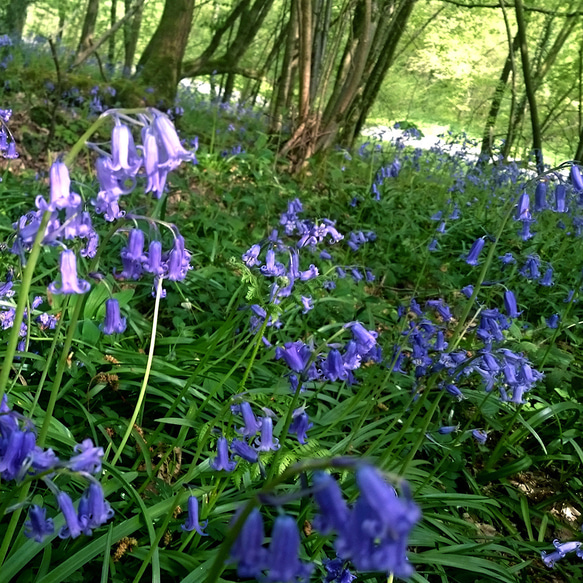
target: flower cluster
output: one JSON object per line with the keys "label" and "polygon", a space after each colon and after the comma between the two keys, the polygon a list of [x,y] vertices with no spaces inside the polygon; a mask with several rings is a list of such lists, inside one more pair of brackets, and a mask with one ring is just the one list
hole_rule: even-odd
{"label": "flower cluster", "polygon": [[571,541],[562,543],[558,540],[554,540],[553,544],[556,550],[551,553],[541,552],[541,557],[546,566],[550,568],[554,567],[555,563],[559,560],[565,557],[568,553],[576,552],[576,556],[583,559],[583,549],[581,549],[582,542],[576,541]]}
{"label": "flower cluster", "polygon": [[[64,516],[65,524],[58,534],[62,538],[75,538],[81,534],[91,535],[92,530],[102,525],[113,516],[113,511],[105,499],[100,483],[92,476],[101,473],[101,461],[104,453],[102,447],[95,447],[90,439],[86,439],[74,448],[75,454],[67,461],[60,461],[52,449],[44,449],[36,444],[36,433],[32,422],[9,408],[5,394],[0,405],[0,475],[5,481],[13,480],[20,482],[28,477],[37,477],[43,480],[55,494],[60,509]],[[78,473],[90,483],[80,499],[77,512],[70,497],[66,492],[58,490],[50,477],[63,468]],[[33,504],[30,510],[28,520],[24,523],[26,536],[41,542],[45,537],[54,533],[53,519],[46,517],[46,509]]]}
{"label": "flower cluster", "polygon": [[314,496],[320,512],[314,521],[314,526],[324,534],[335,532],[337,536],[335,543],[336,552],[341,559],[350,560],[358,571],[379,571],[393,574],[404,579],[414,572],[407,560],[406,551],[408,537],[411,530],[421,517],[420,508],[412,501],[406,482],[402,486],[404,497],[400,498],[392,487],[388,485],[381,474],[373,466],[363,465],[356,470],[356,479],[360,494],[351,509],[345,502],[338,484],[329,474],[323,473],[316,474]]}
{"label": "flower cluster", "polygon": [[217,471],[223,470],[232,471],[236,466],[237,462],[234,458],[239,457],[249,462],[254,463],[259,462],[259,452],[276,451],[280,447],[277,439],[273,437],[273,422],[274,412],[265,409],[265,416],[257,419],[249,403],[245,401],[231,406],[232,413],[242,416],[244,425],[235,430],[243,439],[234,438],[230,444],[226,438],[221,436],[217,441],[217,456],[211,461],[211,467]]}
{"label": "flower cluster", "polygon": [[7,159],[13,159],[18,158],[15,141],[7,125],[12,115],[12,109],[0,109],[0,156]]}
{"label": "flower cluster", "polygon": [[[355,578],[346,567],[346,562],[350,560],[358,571],[377,571],[393,574],[398,577],[408,577],[414,572],[407,560],[406,550],[409,533],[421,516],[420,510],[411,499],[407,485],[403,484],[404,497],[400,498],[379,472],[370,465],[361,465],[356,471],[356,479],[360,494],[352,507],[345,502],[338,483],[328,473],[320,472],[315,475],[313,488],[314,496],[319,512],[312,524],[324,535],[336,532],[335,548],[338,558],[326,563],[327,576],[325,581],[340,581],[348,583]],[[269,549],[263,546],[264,528],[262,516],[258,509],[254,509],[247,518],[231,551],[231,559],[237,562],[237,572],[240,577],[284,583],[306,580],[315,566],[299,560],[300,536],[295,519],[287,515],[281,515],[275,520]]]}
{"label": "flower cluster", "polygon": [[315,354],[313,347],[299,340],[294,342],[288,342],[276,348],[275,358],[283,360],[291,370],[288,376],[291,388],[294,392],[302,384],[300,391],[304,388],[303,383],[310,381],[326,381],[335,382],[339,380],[344,381],[350,384],[354,383],[353,371],[359,368],[364,363],[370,361],[378,362],[382,359],[380,347],[377,342],[377,332],[367,330],[360,322],[352,322],[343,326],[351,331],[353,337],[344,346],[338,345],[332,345],[326,353]]}
{"label": "flower cluster", "polygon": [[267,549],[263,545],[265,536],[263,520],[259,509],[253,509],[244,524],[235,543],[231,549],[231,560],[237,563],[237,574],[242,578],[254,578],[258,580],[274,583],[294,583],[308,580],[314,568],[313,564],[302,562],[299,557],[300,545],[300,534],[295,519],[287,515],[278,516],[274,522],[270,545]]}
{"label": "flower cluster", "polygon": [[[501,400],[522,404],[524,396],[544,376],[540,372],[534,369],[527,358],[508,349],[495,346],[505,340],[503,332],[510,327],[510,319],[519,317],[516,299],[512,292],[508,291],[504,295],[506,315],[495,308],[481,310],[478,323],[473,330],[483,346],[476,355],[470,355],[464,350],[448,351],[448,345],[446,341],[447,323],[453,319],[449,308],[442,300],[428,300],[425,313],[413,298],[410,304],[411,318],[408,323],[408,330],[404,333],[406,337],[406,344],[394,347],[392,367],[395,372],[407,374],[406,364],[410,364],[414,370],[414,375],[417,380],[431,373],[440,372],[446,377],[441,386],[456,398],[463,398],[463,393],[458,387],[459,382],[473,374],[477,374],[482,380],[485,389],[488,393],[497,387]],[[439,321],[435,322],[431,317],[431,312],[437,314]]]}

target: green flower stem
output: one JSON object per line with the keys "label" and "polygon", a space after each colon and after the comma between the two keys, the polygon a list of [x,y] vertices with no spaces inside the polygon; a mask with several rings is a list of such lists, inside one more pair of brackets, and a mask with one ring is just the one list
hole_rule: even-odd
{"label": "green flower stem", "polygon": [[167,514],[163,522],[160,526],[153,542],[151,543],[149,552],[144,559],[132,583],[138,583],[141,579],[146,569],[154,557],[155,553],[159,552],[159,548],[158,546],[160,541],[167,530],[169,522],[174,516],[174,512],[180,500],[180,496],[175,496],[172,505]]}
{"label": "green flower stem", "polygon": [[111,462],[111,466],[114,466],[121,456],[124,448],[131,434],[137,418],[140,413],[145,396],[153,360],[154,354],[157,328],[162,286],[164,279],[160,277],[157,284],[151,336],[149,353],[143,380],[137,402],[130,420],[128,423],[126,431],[115,455]]}
{"label": "green flower stem", "polygon": [[43,423],[37,439],[37,445],[42,448],[44,446],[58,397],[64,372],[67,366],[68,358],[72,344],[73,339],[84,302],[84,297],[77,297],[75,303],[67,331],[61,354],[58,362],[55,377],[51,386],[49,401],[47,406]]}
{"label": "green flower stem", "polygon": [[[386,464],[396,446],[411,427],[413,423],[416,419],[418,414],[422,409],[436,380],[436,373],[429,378],[429,379],[427,384],[423,390],[420,397],[415,404],[414,408],[409,415],[395,438],[383,453],[378,463],[379,467],[383,468]],[[380,438],[376,440],[377,443],[381,443]],[[392,425],[396,422],[395,420]]]}
{"label": "green flower stem", "polygon": [[20,493],[18,499],[18,505],[12,513],[9,523],[3,538],[2,544],[0,547],[0,568],[4,562],[13,539],[15,531],[18,526],[21,514],[24,508],[23,504],[27,498],[31,485],[31,481],[21,485]]}
{"label": "green flower stem", "polygon": [[490,247],[489,252],[480,273],[472,294],[466,305],[452,336],[449,342],[450,348],[450,352],[456,349],[458,344],[462,339],[465,328],[465,323],[473,306],[494,257],[498,243],[503,233],[507,222],[515,209],[513,204],[509,209],[504,217],[496,234],[495,240]]}
{"label": "green flower stem", "polygon": [[[86,300],[86,295],[77,297],[69,323],[65,339],[57,366],[55,377],[51,386],[51,391],[43,423],[36,444],[43,448],[46,439],[61,386],[62,379],[65,371],[73,340],[81,312]],[[112,226],[95,256],[90,265],[90,271],[94,271],[98,264],[100,257],[102,251],[113,234],[117,230],[117,226]],[[39,389],[42,390],[42,384]]]}
{"label": "green flower stem", "polygon": [[24,313],[27,303],[34,271],[40,255],[42,244],[42,240],[51,215],[50,211],[44,212],[25,268],[22,277],[14,319],[14,322],[10,334],[5,356],[0,373],[0,400],[2,399],[6,391],[14,358],[19,340],[21,326],[24,317]]}
{"label": "green flower stem", "polygon": [[505,424],[505,428],[502,434],[498,439],[498,441],[492,453],[488,457],[484,469],[486,471],[490,470],[502,455],[502,449],[508,445],[507,437],[514,426],[515,421],[519,416],[522,409],[522,404],[519,404],[516,408],[510,420]]}
{"label": "green flower stem", "polygon": [[[61,330],[63,326],[64,318],[60,317],[58,321],[56,328],[55,328],[53,337],[40,380],[36,388],[35,395],[32,405],[29,412],[29,417],[32,419],[41,393],[49,371],[51,367],[57,344],[58,344]],[[70,296],[67,296],[62,312],[64,313],[68,308]]]}
{"label": "green flower stem", "polygon": [[421,427],[417,429],[418,433],[417,439],[411,448],[403,462],[399,474],[404,475],[409,464],[413,459],[419,449],[426,440],[426,435],[434,415],[443,396],[444,391],[437,394],[429,410],[426,414]]}
{"label": "green flower stem", "polygon": [[302,385],[301,380],[294,394],[291,403],[288,409],[283,428],[279,436],[280,444],[280,448],[276,450],[272,459],[267,478],[268,481],[272,480],[277,467],[277,463],[284,448],[285,439],[288,434],[289,428],[292,422],[292,416],[297,404]]}

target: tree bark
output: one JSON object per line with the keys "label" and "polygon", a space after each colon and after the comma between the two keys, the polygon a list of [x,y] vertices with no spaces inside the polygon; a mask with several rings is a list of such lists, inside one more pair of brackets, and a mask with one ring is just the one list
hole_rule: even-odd
{"label": "tree bark", "polygon": [[[109,37],[108,50],[108,66],[110,70],[113,70],[115,63],[115,33]],[[117,0],[111,0],[110,15],[110,27],[114,27],[117,20]]]}
{"label": "tree bark", "polygon": [[[123,33],[124,41],[124,55],[123,76],[127,77],[131,76],[138,41],[142,22],[144,3],[141,3],[132,16],[128,19],[124,25]],[[132,9],[132,0],[124,0],[125,14],[129,14]]]}
{"label": "tree bark", "polygon": [[163,100],[167,105],[171,105],[175,98],[178,84],[181,78],[181,67],[192,24],[194,8],[194,0],[166,0],[163,13],[159,24],[139,61],[137,74],[145,83],[154,89],[154,97]]}
{"label": "tree bark", "polygon": [[90,48],[93,40],[93,36],[95,32],[95,27],[97,19],[99,7],[99,0],[89,0],[88,2],[84,21],[77,51],[78,55]]}
{"label": "tree bark", "polygon": [[27,10],[29,5],[33,3],[33,0],[10,0],[9,4],[6,7],[6,24],[7,28],[6,32],[15,42],[19,42],[21,40],[27,16]]}
{"label": "tree bark", "polygon": [[[397,8],[386,36],[384,44],[376,44],[377,50],[370,63],[370,68],[365,73],[364,83],[361,93],[361,98],[353,103],[346,117],[346,128],[340,137],[343,145],[353,146],[354,141],[361,131],[380,90],[384,79],[390,67],[394,61],[394,57],[399,42],[404,32],[416,0],[403,0]],[[350,123],[353,118],[355,122]]]}
{"label": "tree bark", "polygon": [[506,89],[511,72],[515,73],[515,64],[514,55],[519,47],[519,38],[516,34],[511,42],[508,38],[510,44],[507,58],[505,62],[496,87],[484,129],[480,155],[485,158],[490,158],[492,154],[493,133]]}
{"label": "tree bark", "polygon": [[544,174],[544,164],[542,146],[542,139],[538,117],[538,111],[535,93],[535,88],[532,77],[531,72],[528,54],[528,48],[526,36],[526,26],[525,24],[522,0],[515,0],[515,11],[517,24],[517,28],[520,44],[520,50],[526,94],[528,100],[530,112],[532,133],[532,142],[535,158],[537,170],[540,174]]}

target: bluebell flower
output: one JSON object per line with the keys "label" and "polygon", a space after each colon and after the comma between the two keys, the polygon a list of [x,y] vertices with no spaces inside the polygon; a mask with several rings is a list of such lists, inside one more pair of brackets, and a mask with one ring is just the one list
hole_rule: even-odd
{"label": "bluebell flower", "polygon": [[159,152],[159,166],[167,170],[171,171],[178,167],[182,161],[194,161],[196,158],[194,152],[187,151],[182,145],[179,137],[173,124],[168,117],[156,111],[152,125],[152,130],[157,140]]}
{"label": "bluebell flower", "polygon": [[285,274],[285,268],[283,264],[275,261],[275,253],[273,249],[269,249],[266,254],[266,258],[265,265],[261,266],[261,273],[266,276],[270,276],[277,277],[281,276]]}
{"label": "bluebell flower", "polygon": [[315,565],[303,563],[299,558],[300,536],[295,519],[290,516],[284,515],[275,519],[266,562],[267,574],[264,580],[271,583],[294,583],[308,580]]}
{"label": "bluebell flower", "polygon": [[363,280],[363,276],[361,272],[358,269],[354,268],[352,269],[351,270],[351,274],[354,281],[358,283],[359,282]]}
{"label": "bluebell flower", "polygon": [[435,238],[429,243],[428,248],[428,250],[431,252],[436,251],[438,247],[438,242],[436,238]]}
{"label": "bluebell flower", "polygon": [[145,237],[143,232],[139,229],[132,229],[129,233],[128,242],[127,246],[121,249],[121,254],[123,270],[118,277],[137,280],[141,275],[143,271],[143,263],[148,260],[144,253],[144,241]]}
{"label": "bluebell flower", "polygon": [[517,210],[515,220],[528,220],[531,218],[530,207],[530,198],[528,193],[524,192],[520,195],[517,206]]}
{"label": "bluebell flower", "polygon": [[62,161],[58,160],[52,164],[49,171],[50,193],[50,199],[48,205],[42,197],[38,196],[35,201],[37,208],[42,211],[49,211],[53,212],[57,210],[69,208],[77,208],[82,204],[82,200],[79,194],[70,192],[70,179],[68,167]]}
{"label": "bluebell flower", "polygon": [[244,423],[244,427],[237,429],[236,432],[245,437],[254,436],[261,428],[261,423],[256,418],[252,410],[251,405],[247,402],[243,402],[232,407],[232,411],[236,413],[241,413]]}
{"label": "bluebell flower", "polygon": [[54,524],[52,518],[46,518],[46,508],[40,507],[37,505],[32,505],[29,511],[28,519],[24,524],[24,533],[26,537],[34,539],[36,542],[41,543],[45,537],[54,534]]}
{"label": "bluebell flower", "polygon": [[459,400],[460,400],[464,399],[462,391],[455,385],[451,383],[445,383],[444,387],[448,393]]}
{"label": "bluebell flower", "polygon": [[313,306],[313,301],[311,297],[301,296],[301,300],[303,308],[304,308],[302,312],[304,314],[305,314],[313,309],[314,305]]}
{"label": "bluebell flower", "polygon": [[540,273],[539,269],[540,265],[540,259],[535,255],[529,255],[524,266],[520,269],[519,273],[528,279],[534,280],[538,280],[540,277]]}
{"label": "bluebell flower", "polygon": [[361,355],[368,353],[376,345],[378,333],[375,331],[368,331],[360,322],[357,321],[351,322],[345,325],[345,328],[350,328]]}
{"label": "bluebell flower", "polygon": [[305,344],[301,341],[285,343],[283,348],[277,346],[275,356],[276,360],[283,359],[289,367],[291,369],[295,372],[300,373],[304,371],[312,355],[312,350]]}
{"label": "bluebell flower", "polygon": [[488,436],[487,432],[484,431],[479,429],[476,429],[472,430],[472,435],[477,442],[482,445],[486,443]]}
{"label": "bluebell flower", "polygon": [[478,265],[479,256],[485,244],[485,240],[483,237],[477,239],[473,244],[466,258],[466,263],[473,266]]}
{"label": "bluebell flower", "polygon": [[73,503],[69,495],[61,491],[57,493],[57,500],[59,507],[65,518],[65,525],[59,530],[59,537],[63,539],[70,537],[74,539],[78,537],[83,531],[83,526],[80,522],[76,512],[73,506]]}
{"label": "bluebell flower", "polygon": [[234,470],[238,462],[229,460],[228,443],[227,439],[221,435],[217,441],[217,456],[212,460],[210,465],[213,470],[218,471],[225,471],[230,472]]}
{"label": "bluebell flower", "polygon": [[506,253],[505,255],[501,256],[499,256],[499,260],[505,265],[516,263],[516,259],[514,257],[511,253]]}
{"label": "bluebell flower", "polygon": [[325,579],[325,583],[352,583],[357,576],[353,574],[345,566],[347,562],[340,558],[336,558],[334,559],[322,561],[327,573]]}
{"label": "bluebell flower", "polygon": [[144,158],[144,168],[147,179],[147,183],[145,189],[145,193],[153,192],[155,197],[159,199],[162,195],[164,191],[169,170],[167,167],[162,167],[160,163],[160,158],[158,144],[155,133],[152,128],[148,126],[142,130],[142,147]]}
{"label": "bluebell flower", "polygon": [[376,277],[373,272],[369,269],[366,269],[365,272],[365,278],[367,282],[371,282],[375,281]]}
{"label": "bluebell flower", "polygon": [[576,551],[576,553],[579,558],[583,558],[583,550],[580,549],[582,543],[578,541],[572,541],[561,543],[556,539],[552,542],[555,547],[555,551],[549,554],[544,551],[541,552],[541,557],[546,566],[550,568],[554,567],[555,563],[559,560],[563,558],[569,553]]}
{"label": "bluebell flower", "polygon": [[296,434],[299,443],[303,445],[307,443],[307,431],[314,425],[309,422],[309,418],[303,406],[293,411],[292,418],[292,422],[289,428],[289,434]]}
{"label": "bluebell flower", "polygon": [[317,268],[312,263],[307,270],[303,271],[301,271],[299,275],[299,279],[302,281],[307,281],[316,278],[319,274],[319,272]]}
{"label": "bluebell flower", "polygon": [[438,429],[438,433],[444,435],[453,433],[458,431],[459,429],[459,425],[454,425],[452,426],[443,426]]}
{"label": "bluebell flower", "polygon": [[109,335],[117,333],[123,333],[126,329],[126,318],[121,318],[119,302],[116,298],[111,298],[106,301],[106,311],[104,324],[101,327],[104,334]]}
{"label": "bluebell flower", "polygon": [[238,456],[247,461],[251,463],[255,463],[258,462],[258,455],[256,450],[255,450],[245,442],[237,439],[233,439],[230,446],[234,456]]}
{"label": "bluebell flower", "polygon": [[530,231],[530,226],[534,221],[530,219],[524,219],[520,222],[522,223],[521,233],[520,231],[520,236],[523,241],[527,241],[536,235]]}
{"label": "bluebell flower", "polygon": [[437,300],[428,300],[426,304],[429,307],[435,309],[444,322],[449,322],[453,317],[449,308],[445,303],[443,299]]}
{"label": "bluebell flower", "polygon": [[100,483],[92,480],[79,501],[78,512],[78,522],[82,529],[83,533],[89,536],[92,534],[92,530],[104,524],[113,517],[114,511],[106,500]]}
{"label": "bluebell flower", "polygon": [[552,282],[553,274],[553,269],[552,267],[548,267],[540,281],[540,285],[547,287],[549,287],[553,285],[553,280]]}
{"label": "bluebell flower", "polygon": [[204,521],[201,525],[199,522],[198,499],[194,496],[189,496],[188,503],[188,514],[186,522],[181,526],[182,530],[189,532],[194,530],[201,536],[207,536],[207,534],[203,532],[203,529],[207,527],[208,521]]}
{"label": "bluebell flower", "polygon": [[558,184],[555,189],[555,212],[562,213],[567,212],[566,199],[566,186],[562,184]]}
{"label": "bluebell flower", "polygon": [[257,450],[261,452],[270,451],[277,451],[280,447],[279,440],[273,437],[273,420],[268,416],[261,418],[261,430],[260,437],[254,440],[255,446]]}
{"label": "bluebell flower", "polygon": [[356,478],[360,494],[350,514],[349,520],[336,541],[336,550],[340,558],[350,559],[358,571],[376,571],[391,572],[397,577],[405,578],[413,574],[413,569],[408,562],[406,554],[407,540],[410,532],[421,516],[418,506],[410,498],[408,490],[404,483],[405,498],[399,498],[393,488],[387,484],[377,470],[370,466],[363,466],[356,470]]}
{"label": "bluebell flower", "polygon": [[61,285],[57,286],[54,282],[50,284],[48,288],[51,293],[56,294],[84,294],[90,289],[90,285],[87,281],[78,278],[77,273],[76,258],[75,253],[71,250],[67,249],[61,252],[60,261]]}
{"label": "bluebell flower", "polygon": [[171,281],[181,281],[185,279],[186,275],[191,268],[190,265],[190,254],[187,250],[186,252],[184,239],[181,235],[177,235],[174,239],[174,244],[169,256],[167,267],[167,278]]}
{"label": "bluebell flower", "polygon": [[[254,578],[258,579],[262,576],[261,572],[266,566],[267,551],[263,546],[264,536],[264,529],[263,520],[260,511],[255,507],[247,518],[237,538],[230,551],[230,559],[237,562],[237,575],[242,578]],[[238,515],[236,513],[233,523],[236,519]]]}
{"label": "bluebell flower", "polygon": [[166,272],[166,267],[162,260],[162,242],[154,240],[149,243],[147,258],[143,262],[143,269],[147,272],[159,277],[164,275]]}
{"label": "bluebell flower", "polygon": [[542,181],[537,184],[535,191],[535,200],[534,211],[541,211],[548,208],[546,197],[548,186],[547,181]]}
{"label": "bluebell flower", "polygon": [[519,312],[517,308],[517,303],[516,298],[513,292],[507,289],[504,294],[504,301],[505,307],[507,314],[510,318],[518,318],[522,312]]}
{"label": "bluebell flower", "polygon": [[85,439],[74,447],[74,451],[79,452],[76,456],[71,457],[67,465],[72,471],[79,472],[86,472],[92,474],[97,474],[101,472],[102,466],[102,459],[104,454],[103,447],[93,446],[93,441],[89,438]]}
{"label": "bluebell flower", "polygon": [[[36,442],[36,437],[33,431],[27,430],[22,431],[17,427],[9,431],[5,431],[5,426],[3,426],[0,442],[0,475],[4,480],[21,479],[24,477],[23,472],[23,466],[26,473],[26,468],[25,463],[35,448]],[[10,417],[8,420],[10,424]]]}
{"label": "bluebell flower", "polygon": [[142,159],[138,154],[131,131],[127,125],[123,124],[116,120],[111,137],[112,161],[112,170],[124,176],[135,176],[142,165]]}
{"label": "bluebell flower", "polygon": [[555,329],[558,327],[560,317],[559,314],[554,314],[547,318],[545,320],[546,324],[548,328]]}
{"label": "bluebell flower", "polygon": [[337,482],[330,474],[323,472],[317,472],[314,476],[314,497],[318,507],[319,511],[314,520],[314,527],[324,535],[326,535],[333,531],[341,533],[345,527],[349,517],[349,509],[344,499],[340,488]]}
{"label": "bluebell flower", "polygon": [[346,380],[348,376],[348,373],[345,368],[342,356],[337,349],[331,349],[326,359],[321,366],[323,374],[329,381],[334,382],[338,380]]}
{"label": "bluebell flower", "polygon": [[473,285],[469,284],[470,285],[465,286],[461,291],[466,298],[470,299],[473,294],[474,289]]}
{"label": "bluebell flower", "polygon": [[583,178],[581,172],[579,168],[576,164],[571,164],[570,174],[571,182],[575,191],[579,193],[583,191]]}

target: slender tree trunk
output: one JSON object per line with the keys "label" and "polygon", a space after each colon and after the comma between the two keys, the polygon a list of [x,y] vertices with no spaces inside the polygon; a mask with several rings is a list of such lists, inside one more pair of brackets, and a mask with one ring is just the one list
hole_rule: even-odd
{"label": "slender tree trunk", "polygon": [[[133,16],[126,23],[123,30],[124,44],[124,55],[123,76],[127,77],[131,76],[132,69],[135,57],[140,31],[142,20],[144,3],[143,5],[142,3]],[[126,15],[131,10],[132,4],[132,0],[124,0],[124,6]]]}
{"label": "slender tree trunk", "polygon": [[[387,73],[394,60],[398,44],[404,32],[416,0],[403,0],[394,15],[386,41],[376,52],[378,56],[370,73],[366,72],[360,99],[354,102],[346,117],[346,129],[341,133],[341,144],[351,146],[363,127],[369,112],[377,97]],[[355,120],[352,124],[350,120]]]}
{"label": "slender tree trunk", "polygon": [[[115,34],[112,34],[109,39],[108,48],[108,67],[111,71],[115,66]],[[110,17],[110,26],[113,28],[117,20],[117,0],[111,0]]]}
{"label": "slender tree trunk", "polygon": [[6,23],[7,29],[5,32],[17,42],[21,40],[27,16],[27,11],[29,6],[34,0],[11,0],[6,7]]}
{"label": "slender tree trunk", "polygon": [[143,53],[138,64],[138,75],[145,83],[153,88],[155,96],[170,105],[175,98],[178,84],[181,78],[181,67],[192,24],[194,5],[194,0],[166,0],[163,13],[159,24],[154,34]]}
{"label": "slender tree trunk", "polygon": [[509,52],[496,87],[484,129],[481,148],[481,155],[485,158],[490,158],[492,154],[493,133],[501,106],[503,98],[510,75],[514,68],[514,53],[519,49],[519,36],[515,35],[510,47]]}
{"label": "slender tree trunk", "polygon": [[292,64],[293,52],[297,34],[297,0],[291,0],[289,14],[290,14],[286,29],[287,33],[285,39],[285,47],[281,69],[278,81],[274,86],[271,102],[271,120],[268,132],[270,134],[278,134],[282,127],[282,112],[289,100],[292,76]]}
{"label": "slender tree trunk", "polygon": [[515,0],[515,10],[518,34],[520,41],[520,50],[525,88],[530,110],[532,134],[532,142],[538,174],[544,174],[544,165],[542,147],[542,139],[538,117],[538,111],[535,93],[535,88],[531,74],[528,53],[528,48],[526,36],[526,27],[524,19],[523,5],[522,0]]}
{"label": "slender tree trunk", "polygon": [[299,41],[299,63],[298,61],[300,86],[299,93],[299,106],[298,111],[300,124],[305,123],[308,117],[310,105],[311,67],[313,30],[312,29],[312,0],[298,0],[298,19]]}
{"label": "slender tree trunk", "polygon": [[77,51],[77,55],[87,50],[92,44],[99,8],[99,0],[88,0],[87,8]]}

